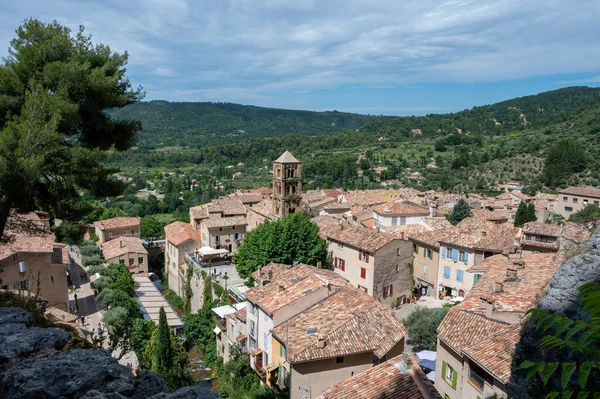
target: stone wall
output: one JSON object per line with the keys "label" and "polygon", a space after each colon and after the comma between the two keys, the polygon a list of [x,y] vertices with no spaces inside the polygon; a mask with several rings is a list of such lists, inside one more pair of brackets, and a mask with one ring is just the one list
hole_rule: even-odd
{"label": "stone wall", "polygon": [[64,349],[71,338],[71,334],[62,329],[53,327],[45,328],[35,327],[32,314],[18,307],[0,307],[0,397],[4,399],[39,398],[125,399],[178,399],[197,398],[216,399],[220,397],[205,384],[182,388],[172,393],[168,393],[166,383],[159,374],[144,371],[137,376],[133,375],[130,369],[120,364],[106,350],[86,349]]}

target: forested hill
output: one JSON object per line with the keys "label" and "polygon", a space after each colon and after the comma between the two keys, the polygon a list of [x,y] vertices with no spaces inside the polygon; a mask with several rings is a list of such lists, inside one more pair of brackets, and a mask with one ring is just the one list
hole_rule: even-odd
{"label": "forested hill", "polygon": [[246,140],[259,137],[271,137],[289,134],[304,135],[319,135],[359,128],[380,119],[392,119],[388,117],[370,116],[333,111],[321,112],[292,110],[269,108],[228,103],[151,101],[134,104],[122,109],[114,110],[111,114],[118,119],[134,119],[142,121],[143,129],[139,137],[139,146],[146,148],[153,148],[169,146],[190,146],[209,145]]}
{"label": "forested hill", "polygon": [[528,96],[516,98],[495,104],[475,107],[471,109],[449,114],[434,114],[418,117],[402,117],[374,122],[364,127],[360,131],[383,135],[401,135],[406,137],[424,135],[445,135],[455,133],[495,135],[528,128],[537,128],[565,121],[587,108],[600,105],[600,88],[581,87],[570,87]]}

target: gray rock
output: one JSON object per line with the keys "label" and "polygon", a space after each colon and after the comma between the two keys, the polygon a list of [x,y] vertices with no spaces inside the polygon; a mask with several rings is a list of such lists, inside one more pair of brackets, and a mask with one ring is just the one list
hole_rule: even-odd
{"label": "gray rock", "polygon": [[35,357],[24,359],[0,376],[0,397],[5,399],[28,398],[51,398],[68,397],[79,398],[91,390],[97,390],[101,392],[107,392],[106,386],[110,385],[117,386],[116,382],[120,380],[126,383],[133,378],[131,371],[126,367],[119,364],[107,351],[99,350],[74,349],[51,356],[39,358]]}
{"label": "gray rock", "polygon": [[202,381],[199,385],[184,387],[177,390],[169,394],[163,393],[153,396],[147,399],[220,399],[221,397],[215,392],[210,389],[210,384]]}
{"label": "gray rock", "polygon": [[27,326],[31,326],[35,323],[32,314],[19,307],[5,307],[0,309],[0,325],[13,324],[22,324]]}
{"label": "gray rock", "polygon": [[83,397],[82,395],[81,399],[128,399],[122,395],[118,393],[106,393],[95,390],[94,390],[87,392]]}
{"label": "gray rock", "polygon": [[0,363],[4,363],[9,359],[19,357],[30,353],[48,348],[61,348],[71,339],[71,334],[61,329],[55,328],[42,328],[34,327],[28,328],[23,324],[8,324],[0,325]]}
{"label": "gray rock", "polygon": [[153,395],[164,392],[168,392],[167,384],[163,378],[158,374],[153,372],[147,371],[143,371],[134,379],[134,392],[131,396],[132,399],[145,399]]}

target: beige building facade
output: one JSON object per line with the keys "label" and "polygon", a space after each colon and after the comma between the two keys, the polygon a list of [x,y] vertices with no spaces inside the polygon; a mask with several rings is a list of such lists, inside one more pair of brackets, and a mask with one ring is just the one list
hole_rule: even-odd
{"label": "beige building facade", "polygon": [[567,219],[574,213],[579,211],[589,204],[593,204],[600,205],[600,189],[587,186],[589,187],[570,187],[559,192],[554,209],[555,212]]}
{"label": "beige building facade", "polygon": [[115,217],[115,218],[94,222],[95,232],[99,239],[101,244],[119,237],[140,237],[140,218],[134,217]]}
{"label": "beige building facade", "polygon": [[148,273],[148,255],[147,251],[144,247],[141,239],[136,237],[128,237],[122,236],[106,242],[101,245],[101,250],[107,264],[122,264],[126,266],[130,272],[137,274],[138,273]]}
{"label": "beige building facade", "polygon": [[181,297],[183,297],[183,288],[185,280],[185,253],[192,253],[201,246],[200,234],[189,223],[179,222],[174,222],[164,227],[166,241],[164,254],[165,264],[165,274],[167,278],[169,287]]}

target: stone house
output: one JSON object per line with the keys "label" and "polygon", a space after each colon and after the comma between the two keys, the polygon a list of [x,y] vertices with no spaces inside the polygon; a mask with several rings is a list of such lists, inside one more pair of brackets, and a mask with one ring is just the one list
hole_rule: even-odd
{"label": "stone house", "polygon": [[116,217],[110,219],[94,222],[95,233],[98,237],[100,241],[100,245],[117,237],[140,237],[140,218],[136,217]]}
{"label": "stone house", "polygon": [[14,214],[8,218],[0,244],[0,275],[1,281],[0,288],[5,289],[31,292],[32,296],[39,293],[40,297],[46,300],[48,307],[54,307],[65,311],[69,309],[68,303],[67,268],[70,262],[69,255],[64,245],[56,243],[54,234],[49,231],[43,222]]}
{"label": "stone house", "polygon": [[332,258],[335,272],[350,282],[351,286],[358,288],[385,304],[391,305],[395,302],[404,303],[411,297],[411,276],[409,266],[413,256],[410,242],[402,240],[392,234],[366,228],[350,227],[333,229],[327,231],[327,238],[328,248]]}
{"label": "stone house", "polygon": [[557,225],[535,222],[529,222],[524,224],[522,231],[522,236],[520,241],[522,252],[557,252],[560,247],[560,238],[564,227]]}
{"label": "stone house", "polygon": [[507,397],[507,386],[510,379],[514,353],[523,326],[526,312],[532,307],[539,296],[543,295],[548,284],[563,258],[556,254],[539,254],[525,253],[520,257],[511,258],[501,255],[495,255],[481,261],[471,272],[484,273],[467,297],[461,303],[450,310],[438,328],[438,335],[435,386],[442,396],[453,399],[468,398],[486,398],[494,396]]}
{"label": "stone house", "polygon": [[413,268],[413,275],[416,287],[420,286],[425,289],[425,295],[433,297],[437,297],[438,289],[438,269],[440,258],[440,245],[439,241],[444,238],[446,229],[407,234],[408,238],[412,244],[413,260],[412,258]]}
{"label": "stone house", "polygon": [[376,221],[375,226],[385,230],[389,230],[399,226],[414,224],[423,224],[422,218],[427,217],[430,215],[429,209],[424,207],[416,206],[400,201],[396,201],[379,205],[373,208],[373,217]]}
{"label": "stone house", "polygon": [[122,236],[101,244],[101,250],[107,264],[119,263],[125,265],[131,273],[148,273],[148,253],[141,239],[136,237],[128,237]]}
{"label": "stone house", "polygon": [[498,224],[488,221],[468,217],[452,229],[448,230],[440,240],[440,251],[438,271],[438,291],[442,292],[444,296],[454,296],[464,297],[478,280],[479,274],[467,273],[467,270],[485,258],[502,253],[514,253],[518,247],[520,230],[509,224]]}
{"label": "stone house", "polygon": [[271,330],[291,317],[325,299],[341,286],[347,285],[346,281],[331,271],[302,264],[291,266],[279,264],[269,264],[252,275],[258,285],[246,291],[245,295],[248,303],[246,316],[247,324],[247,346],[250,356],[250,365],[264,382],[267,377],[267,371],[274,355],[272,341]]}
{"label": "stone house", "polygon": [[272,328],[272,363],[267,368],[267,384],[279,393],[287,393],[291,399],[298,399],[322,392],[331,386],[369,369],[376,365],[401,354],[404,349],[405,328],[389,307],[380,303],[359,289],[347,286],[334,291],[321,301]]}
{"label": "stone house", "polygon": [[194,253],[194,250],[201,247],[200,233],[193,228],[191,224],[177,221],[170,224],[164,227],[165,235],[165,247],[164,251],[165,269],[165,275],[167,278],[169,287],[181,297],[183,297],[183,288],[185,280],[185,253]]}
{"label": "stone house", "polygon": [[231,253],[234,253],[240,247],[246,232],[247,221],[245,216],[237,216],[233,217],[228,217],[212,219],[206,219],[201,222],[200,226],[200,230],[203,246],[215,249],[225,249]]}
{"label": "stone house", "polygon": [[570,187],[560,191],[556,200],[554,211],[562,216],[566,219],[568,219],[570,215],[579,211],[589,204],[593,204],[600,205],[600,189],[589,186],[584,186],[582,187]]}

